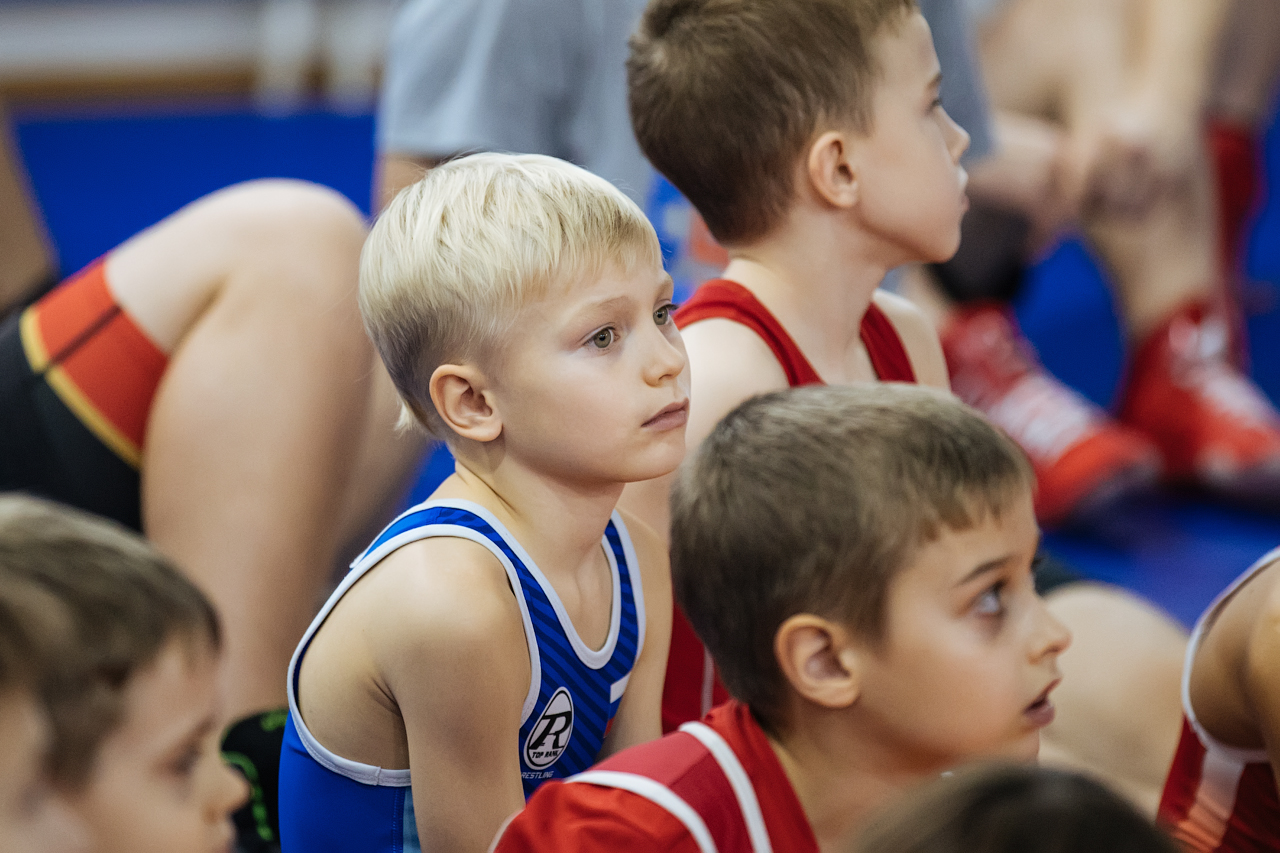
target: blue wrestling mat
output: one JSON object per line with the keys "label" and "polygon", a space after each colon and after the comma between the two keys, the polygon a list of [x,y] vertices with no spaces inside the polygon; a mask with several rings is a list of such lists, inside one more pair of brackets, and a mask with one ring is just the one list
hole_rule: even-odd
{"label": "blue wrestling mat", "polygon": [[[65,270],[71,272],[178,207],[226,184],[258,177],[299,177],[335,187],[367,212],[373,153],[371,116],[341,116],[319,111],[281,118],[260,116],[242,104],[225,104],[217,107],[137,108],[16,112],[14,120],[17,136]],[[1194,495],[1164,495],[1087,535],[1050,534],[1045,540],[1052,551],[1087,575],[1129,587],[1162,605],[1183,622],[1191,622],[1215,594],[1259,555],[1280,543],[1280,518],[1217,505]],[[1079,244],[1069,241],[1038,265],[1017,309],[1025,328],[1051,370],[1103,406],[1111,404],[1123,367],[1123,349],[1112,303],[1095,264]],[[1271,198],[1259,218],[1250,247],[1249,274],[1258,280],[1250,326],[1254,375],[1273,400],[1280,400],[1280,307],[1273,282],[1280,282],[1280,198]],[[440,453],[425,469],[415,495],[421,499],[450,469],[449,459]],[[1267,142],[1270,173],[1280,175],[1280,134],[1273,131]]]}

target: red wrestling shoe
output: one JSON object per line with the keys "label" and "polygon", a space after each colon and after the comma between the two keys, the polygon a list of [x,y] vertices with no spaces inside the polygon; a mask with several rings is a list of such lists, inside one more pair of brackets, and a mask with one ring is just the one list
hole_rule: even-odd
{"label": "red wrestling shoe", "polygon": [[1081,520],[1149,486],[1157,479],[1160,468],[1158,449],[1145,437],[1113,421],[1104,411],[1047,373],[1004,309],[985,304],[962,312],[950,323],[941,338],[954,392],[964,401],[978,409],[1019,444],[1029,458],[1039,483],[1035,503],[1038,518],[1047,526]]}
{"label": "red wrestling shoe", "polygon": [[1121,418],[1150,437],[1159,445],[1170,480],[1203,484],[1228,496],[1252,500],[1280,501],[1280,416],[1258,387],[1230,363],[1227,324],[1196,303],[1179,311],[1147,338],[1136,354]]}

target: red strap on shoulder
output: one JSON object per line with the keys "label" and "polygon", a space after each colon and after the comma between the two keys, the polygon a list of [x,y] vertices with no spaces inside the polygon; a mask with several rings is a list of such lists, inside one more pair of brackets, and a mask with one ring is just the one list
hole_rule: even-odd
{"label": "red strap on shoulder", "polygon": [[880,308],[872,301],[862,319],[860,334],[876,375],[882,381],[894,381],[915,383],[917,379],[904,345],[893,324]]}
{"label": "red strap on shoulder", "polygon": [[[682,329],[700,320],[716,318],[731,320],[752,329],[770,348],[785,374],[791,387],[822,383],[821,378],[783,326],[751,292],[738,283],[725,279],[713,279],[703,284],[675,314],[676,325]],[[877,377],[882,381],[917,382],[916,377],[907,352],[893,324],[880,308],[872,301],[861,321],[860,334]]]}
{"label": "red strap on shoulder", "polygon": [[773,315],[742,285],[727,279],[713,279],[702,284],[694,294],[675,314],[676,325],[682,329],[700,320],[716,318],[731,320],[749,328],[762,338],[772,351],[787,377],[790,386],[821,384],[822,380],[791,337]]}
{"label": "red strap on shoulder", "polygon": [[731,784],[712,754],[696,737],[685,732],[677,731],[662,738],[622,752],[597,765],[593,770],[628,773],[648,778],[662,785],[688,804],[703,820],[720,853],[750,853],[752,846],[747,826]]}

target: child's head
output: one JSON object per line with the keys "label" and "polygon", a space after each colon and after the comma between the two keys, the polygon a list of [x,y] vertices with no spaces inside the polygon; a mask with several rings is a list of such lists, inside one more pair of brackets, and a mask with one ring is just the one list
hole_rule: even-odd
{"label": "child's head", "polygon": [[869,826],[849,853],[1020,853],[1033,850],[1042,853],[1175,853],[1174,845],[1127,802],[1098,783],[1078,774],[1026,765],[999,765],[969,768],[936,780],[903,798]]}
{"label": "child's head", "polygon": [[0,745],[0,850],[30,853],[70,853],[84,849],[86,838],[82,824],[51,784],[50,766],[51,729],[43,701],[60,686],[59,674],[55,671],[57,643],[66,638],[70,626],[59,617],[56,602],[23,584],[8,583],[0,570]]}
{"label": "child's head", "polygon": [[52,767],[55,780],[87,826],[98,851],[210,853],[227,850],[232,836],[229,814],[244,798],[244,782],[220,758],[217,662],[221,639],[217,616],[205,597],[171,564],[142,539],[113,524],[73,510],[26,498],[0,497],[0,576],[5,583],[45,595],[73,627],[54,664],[66,680],[47,700],[54,733]]}
{"label": "child's head", "polygon": [[927,25],[909,0],[653,0],[632,39],[628,70],[631,115],[638,142],[648,158],[698,209],[714,237],[731,248],[756,241],[774,231],[795,203],[801,180],[812,180],[826,202],[840,209],[858,205],[870,230],[914,239],[904,248],[912,260],[945,260],[957,247],[965,177],[957,163],[969,140],[937,104],[938,67]]}
{"label": "child's head", "polygon": [[682,469],[672,495],[672,569],[676,598],[713,657],[731,694],[747,703],[766,727],[781,733],[794,724],[797,707],[847,709],[903,760],[925,769],[944,767],[971,755],[998,752],[1034,756],[1039,730],[1053,714],[1046,695],[1057,679],[1056,656],[1069,639],[1035,594],[1030,569],[1039,540],[1031,503],[1032,474],[1020,450],[981,416],[944,392],[906,385],[876,384],[851,387],[805,387],[751,399],[727,415]]}
{"label": "child's head", "polygon": [[473,364],[491,371],[502,367],[523,308],[558,297],[583,282],[609,275],[625,277],[641,276],[659,285],[664,277],[657,237],[639,208],[609,182],[569,163],[539,155],[478,154],[444,163],[401,192],[378,219],[366,244],[361,260],[360,305],[367,327],[411,417],[435,436],[452,440],[458,431],[438,410],[441,400],[433,400],[433,374],[443,365]]}

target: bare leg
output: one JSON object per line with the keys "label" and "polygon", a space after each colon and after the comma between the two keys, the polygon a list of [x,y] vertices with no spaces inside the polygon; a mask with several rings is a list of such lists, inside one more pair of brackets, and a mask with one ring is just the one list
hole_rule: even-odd
{"label": "bare leg", "polygon": [[[1152,50],[1137,33],[1149,8],[1144,0],[1011,0],[1006,9],[983,28],[980,53],[996,107],[1057,123],[1065,136],[1061,182],[1108,267],[1132,337],[1140,339],[1187,301],[1208,299],[1216,282],[1216,232],[1199,127],[1199,95],[1190,81],[1180,83],[1187,113],[1184,126],[1149,111],[1151,76],[1141,63],[1163,61],[1163,50]],[[1097,584],[1074,584],[1050,595],[1050,610],[1072,630],[1075,642],[1059,661],[1065,677],[1054,698],[1058,719],[1043,735],[1042,760],[1091,772],[1109,783],[1153,816],[1178,736],[1181,718],[1179,687],[1186,635],[1175,623],[1131,594]],[[1213,36],[1211,11],[1199,0],[1186,0],[1204,13],[1198,57]],[[1171,151],[1155,147],[1175,135]],[[1182,59],[1192,66],[1200,60],[1186,53]]]}
{"label": "bare leg", "polygon": [[[1200,123],[1207,88],[1209,56],[1218,34],[1218,4],[1204,0],[1179,0],[1177,8],[1151,14],[1145,0],[1018,0],[982,29],[982,60],[993,99],[1000,109],[1027,113],[1060,122],[1068,139],[1063,178],[1082,213],[1085,231],[1109,268],[1132,339],[1140,340],[1184,304],[1211,299],[1217,284],[1217,249],[1214,205]],[[1161,22],[1180,15],[1192,23],[1174,26]]]}
{"label": "bare leg", "polygon": [[[396,462],[417,453],[421,443],[395,441],[384,402],[377,404],[380,371],[361,325],[356,304],[357,261],[365,230],[358,212],[333,192],[296,182],[258,182],[221,191],[197,202],[120,246],[107,261],[107,278],[119,302],[172,358],[151,411],[143,457],[142,500],[145,532],[201,585],[222,612],[227,638],[228,715],[232,718],[283,704],[287,661],[329,583],[338,549],[367,519],[343,518],[387,501],[413,469],[399,471]],[[358,459],[372,481],[356,485],[352,474]],[[363,493],[366,507],[352,507],[347,490]]]}
{"label": "bare leg", "polygon": [[1178,309],[1192,302],[1209,303],[1217,296],[1219,279],[1217,218],[1208,169],[1201,147],[1197,155],[1198,168],[1187,174],[1181,186],[1172,189],[1139,220],[1120,216],[1095,215],[1085,218],[1086,232],[1092,245],[1099,251],[1111,274],[1131,341],[1141,341]]}
{"label": "bare leg", "polygon": [[11,136],[3,109],[0,104],[0,258],[5,259],[0,266],[0,315],[28,295],[32,288],[55,271],[56,265],[42,219],[32,196],[16,145]]}
{"label": "bare leg", "polygon": [[1053,695],[1059,715],[1042,736],[1041,762],[1092,773],[1129,798],[1148,816],[1154,817],[1181,728],[1180,678],[1187,639],[1186,633],[1164,613],[1121,589],[1083,582],[1065,587],[1048,595],[1049,610],[1073,631],[1073,644],[1058,660],[1065,679]]}

